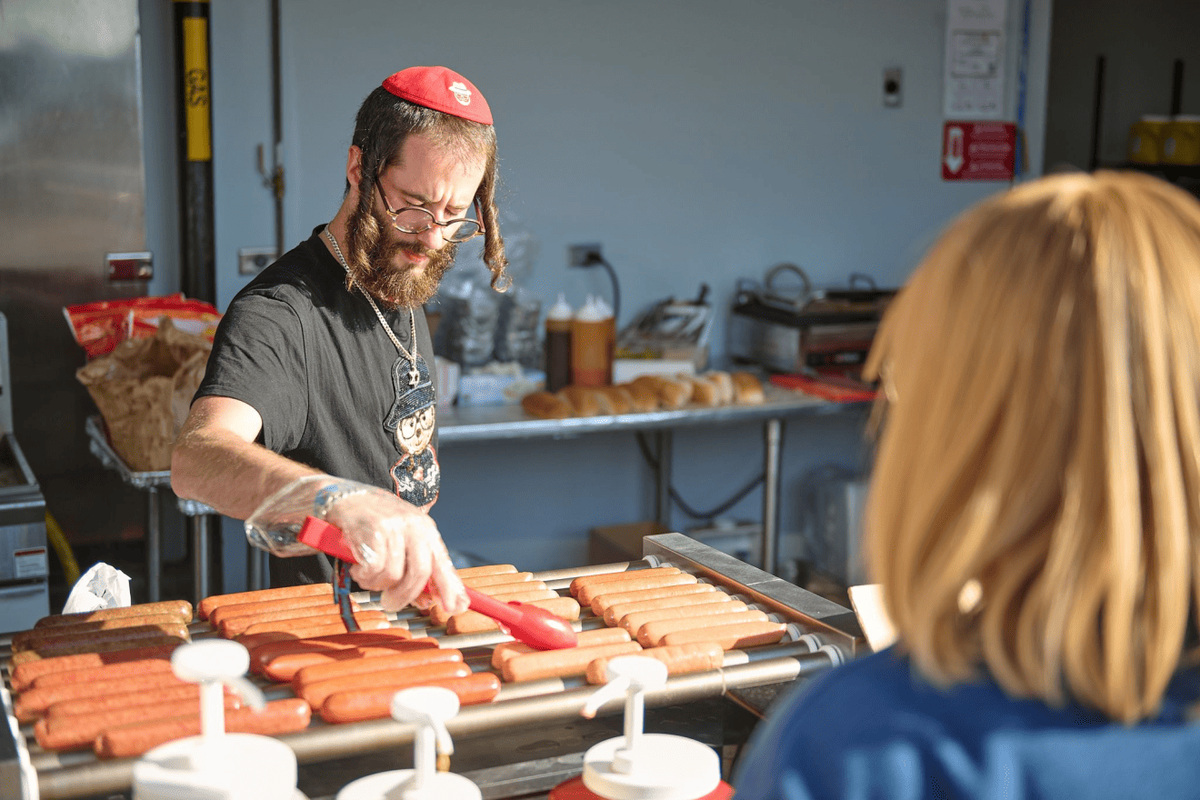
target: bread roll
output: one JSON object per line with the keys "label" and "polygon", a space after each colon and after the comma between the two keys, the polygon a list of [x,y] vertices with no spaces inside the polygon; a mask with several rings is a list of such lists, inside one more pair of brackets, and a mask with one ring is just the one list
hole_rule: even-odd
{"label": "bread roll", "polygon": [[692,398],[692,385],[690,381],[680,381],[666,378],[660,386],[659,395],[660,405],[667,408],[680,408],[687,404]]}
{"label": "bread roll", "polygon": [[521,404],[526,413],[539,418],[548,419],[560,419],[574,416],[574,408],[568,400],[554,393],[543,391],[539,391],[527,395],[522,398]]}
{"label": "bread roll", "polygon": [[599,391],[606,396],[612,407],[612,413],[619,414],[626,414],[633,410],[633,399],[629,391],[622,386],[607,386],[603,387],[599,387]]}
{"label": "bread roll", "polygon": [[764,392],[760,382],[756,376],[748,372],[741,371],[730,374],[735,392],[735,403],[745,405],[755,405],[764,403]]}
{"label": "bread roll", "polygon": [[711,370],[702,374],[703,377],[713,383],[717,390],[717,396],[719,404],[726,405],[734,402],[734,388],[731,376],[728,372],[716,370]]}
{"label": "bread roll", "polygon": [[689,375],[681,373],[676,376],[678,380],[689,382],[692,388],[691,402],[695,405],[710,407],[720,405],[715,384],[701,376]]}
{"label": "bread roll", "polygon": [[576,416],[594,416],[613,413],[611,401],[602,392],[595,388],[570,385],[560,390],[559,394],[567,400],[573,408]]}
{"label": "bread roll", "polygon": [[659,406],[658,396],[656,391],[648,385],[634,382],[620,385],[620,388],[625,389],[630,396],[632,405],[632,410],[636,412],[649,412],[657,410]]}
{"label": "bread roll", "polygon": [[692,392],[691,383],[674,380],[662,375],[642,375],[635,379],[634,383],[650,387],[656,393],[660,408],[675,409],[682,407],[690,401]]}

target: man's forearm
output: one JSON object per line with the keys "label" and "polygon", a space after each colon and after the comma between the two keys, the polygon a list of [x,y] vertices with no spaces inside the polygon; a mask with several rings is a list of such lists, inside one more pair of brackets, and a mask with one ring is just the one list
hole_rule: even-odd
{"label": "man's forearm", "polygon": [[238,519],[246,519],[270,495],[299,478],[321,472],[270,451],[258,444],[241,440],[231,435],[197,431],[185,431],[176,443],[172,458],[171,480],[173,489],[178,496],[207,504],[223,515]]}

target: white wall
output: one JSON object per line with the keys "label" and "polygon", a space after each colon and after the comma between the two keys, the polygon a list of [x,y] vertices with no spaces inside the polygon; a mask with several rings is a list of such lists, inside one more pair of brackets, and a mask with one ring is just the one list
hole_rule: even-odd
{"label": "white wall", "polygon": [[[725,311],[738,278],[757,278],[779,261],[797,262],[819,286],[844,285],[851,272],[866,272],[882,286],[901,285],[930,240],[954,214],[1002,185],[941,182],[939,169],[946,0],[671,0],[531,0],[432,2],[286,0],[282,3],[286,237],[289,247],[332,216],[340,201],[346,152],[355,110],[367,93],[391,72],[415,64],[447,64],[476,82],[494,110],[500,143],[503,209],[541,243],[525,286],[549,302],[561,290],[577,305],[586,291],[607,287],[603,272],[567,270],[566,245],[597,240],[621,279],[623,318],[665,296],[690,297],[706,282],[719,312],[713,360],[722,362]],[[630,435],[524,445],[447,446],[442,452],[445,491],[434,513],[452,545],[495,559],[507,553],[528,569],[580,563],[588,527],[649,518],[653,512],[649,477]],[[214,132],[219,305],[223,307],[247,279],[236,274],[237,249],[274,244],[273,200],[255,170],[255,146],[270,139],[267,1],[212,4]],[[712,505],[757,472],[761,448],[760,429],[750,426],[716,433],[690,432],[677,438],[676,485],[697,506]],[[796,484],[813,464],[861,462],[861,414],[789,424],[785,448],[783,528],[794,525]],[[1040,173],[1050,0],[1032,1],[1027,118],[1031,172]],[[1013,113],[1022,0],[1010,0],[1009,112]],[[881,92],[883,69],[903,68],[903,106],[884,109]],[[733,510],[733,516],[757,518],[757,492]],[[691,524],[677,513],[675,528]]]}

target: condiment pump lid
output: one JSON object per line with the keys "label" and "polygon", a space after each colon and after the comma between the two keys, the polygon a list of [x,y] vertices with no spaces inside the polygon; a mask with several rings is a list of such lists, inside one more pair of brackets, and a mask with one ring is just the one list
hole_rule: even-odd
{"label": "condiment pump lid", "polygon": [[134,765],[132,786],[134,800],[290,800],[296,796],[297,769],[294,751],[278,740],[266,736],[225,732],[224,691],[228,686],[253,708],[263,708],[265,701],[261,691],[244,677],[249,665],[248,650],[239,643],[222,639],[209,639],[179,646],[172,654],[171,662],[174,672],[180,679],[200,684],[200,712],[201,734],[169,742],[151,750]]}
{"label": "condiment pump lid", "polygon": [[615,657],[607,665],[608,682],[592,696],[581,711],[584,716],[592,716],[600,706],[620,695],[625,694],[625,735],[602,742],[589,749],[584,757],[583,784],[590,791],[608,800],[696,800],[710,794],[721,783],[719,759],[713,749],[699,742],[681,736],[642,733],[645,691],[665,686],[667,676],[666,665],[656,659],[637,655]]}
{"label": "condiment pump lid", "polygon": [[393,695],[391,710],[393,718],[401,722],[415,723],[417,727],[414,749],[414,769],[387,771],[355,780],[343,788],[337,795],[336,800],[481,800],[481,792],[473,782],[462,776],[447,772],[435,771],[438,754],[448,755],[453,752],[453,746],[445,724],[457,714],[459,709],[458,695],[443,687],[426,686],[402,690]]}
{"label": "condiment pump lid", "polygon": [[547,319],[562,321],[571,319],[574,313],[572,307],[567,302],[563,293],[559,293],[556,302],[547,309]]}
{"label": "condiment pump lid", "polygon": [[589,294],[584,305],[576,312],[574,319],[579,321],[594,322],[604,321],[613,318],[613,312],[610,306],[601,297]]}

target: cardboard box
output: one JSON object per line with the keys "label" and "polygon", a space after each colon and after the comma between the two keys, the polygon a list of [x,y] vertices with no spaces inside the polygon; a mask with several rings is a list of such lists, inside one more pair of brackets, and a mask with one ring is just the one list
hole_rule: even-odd
{"label": "cardboard box", "polygon": [[589,533],[588,558],[590,564],[602,564],[638,560],[643,556],[642,539],[646,536],[670,532],[667,527],[656,521],[644,521],[625,524],[592,528]]}
{"label": "cardboard box", "polygon": [[627,383],[642,374],[658,374],[672,376],[678,373],[692,375],[704,371],[708,364],[708,348],[704,346],[676,346],[671,348],[654,351],[656,357],[615,358],[613,368],[613,384]]}
{"label": "cardboard box", "polygon": [[630,382],[639,376],[648,374],[672,377],[679,373],[692,375],[696,372],[694,364],[689,360],[664,359],[656,358],[616,358],[613,363],[613,385]]}

